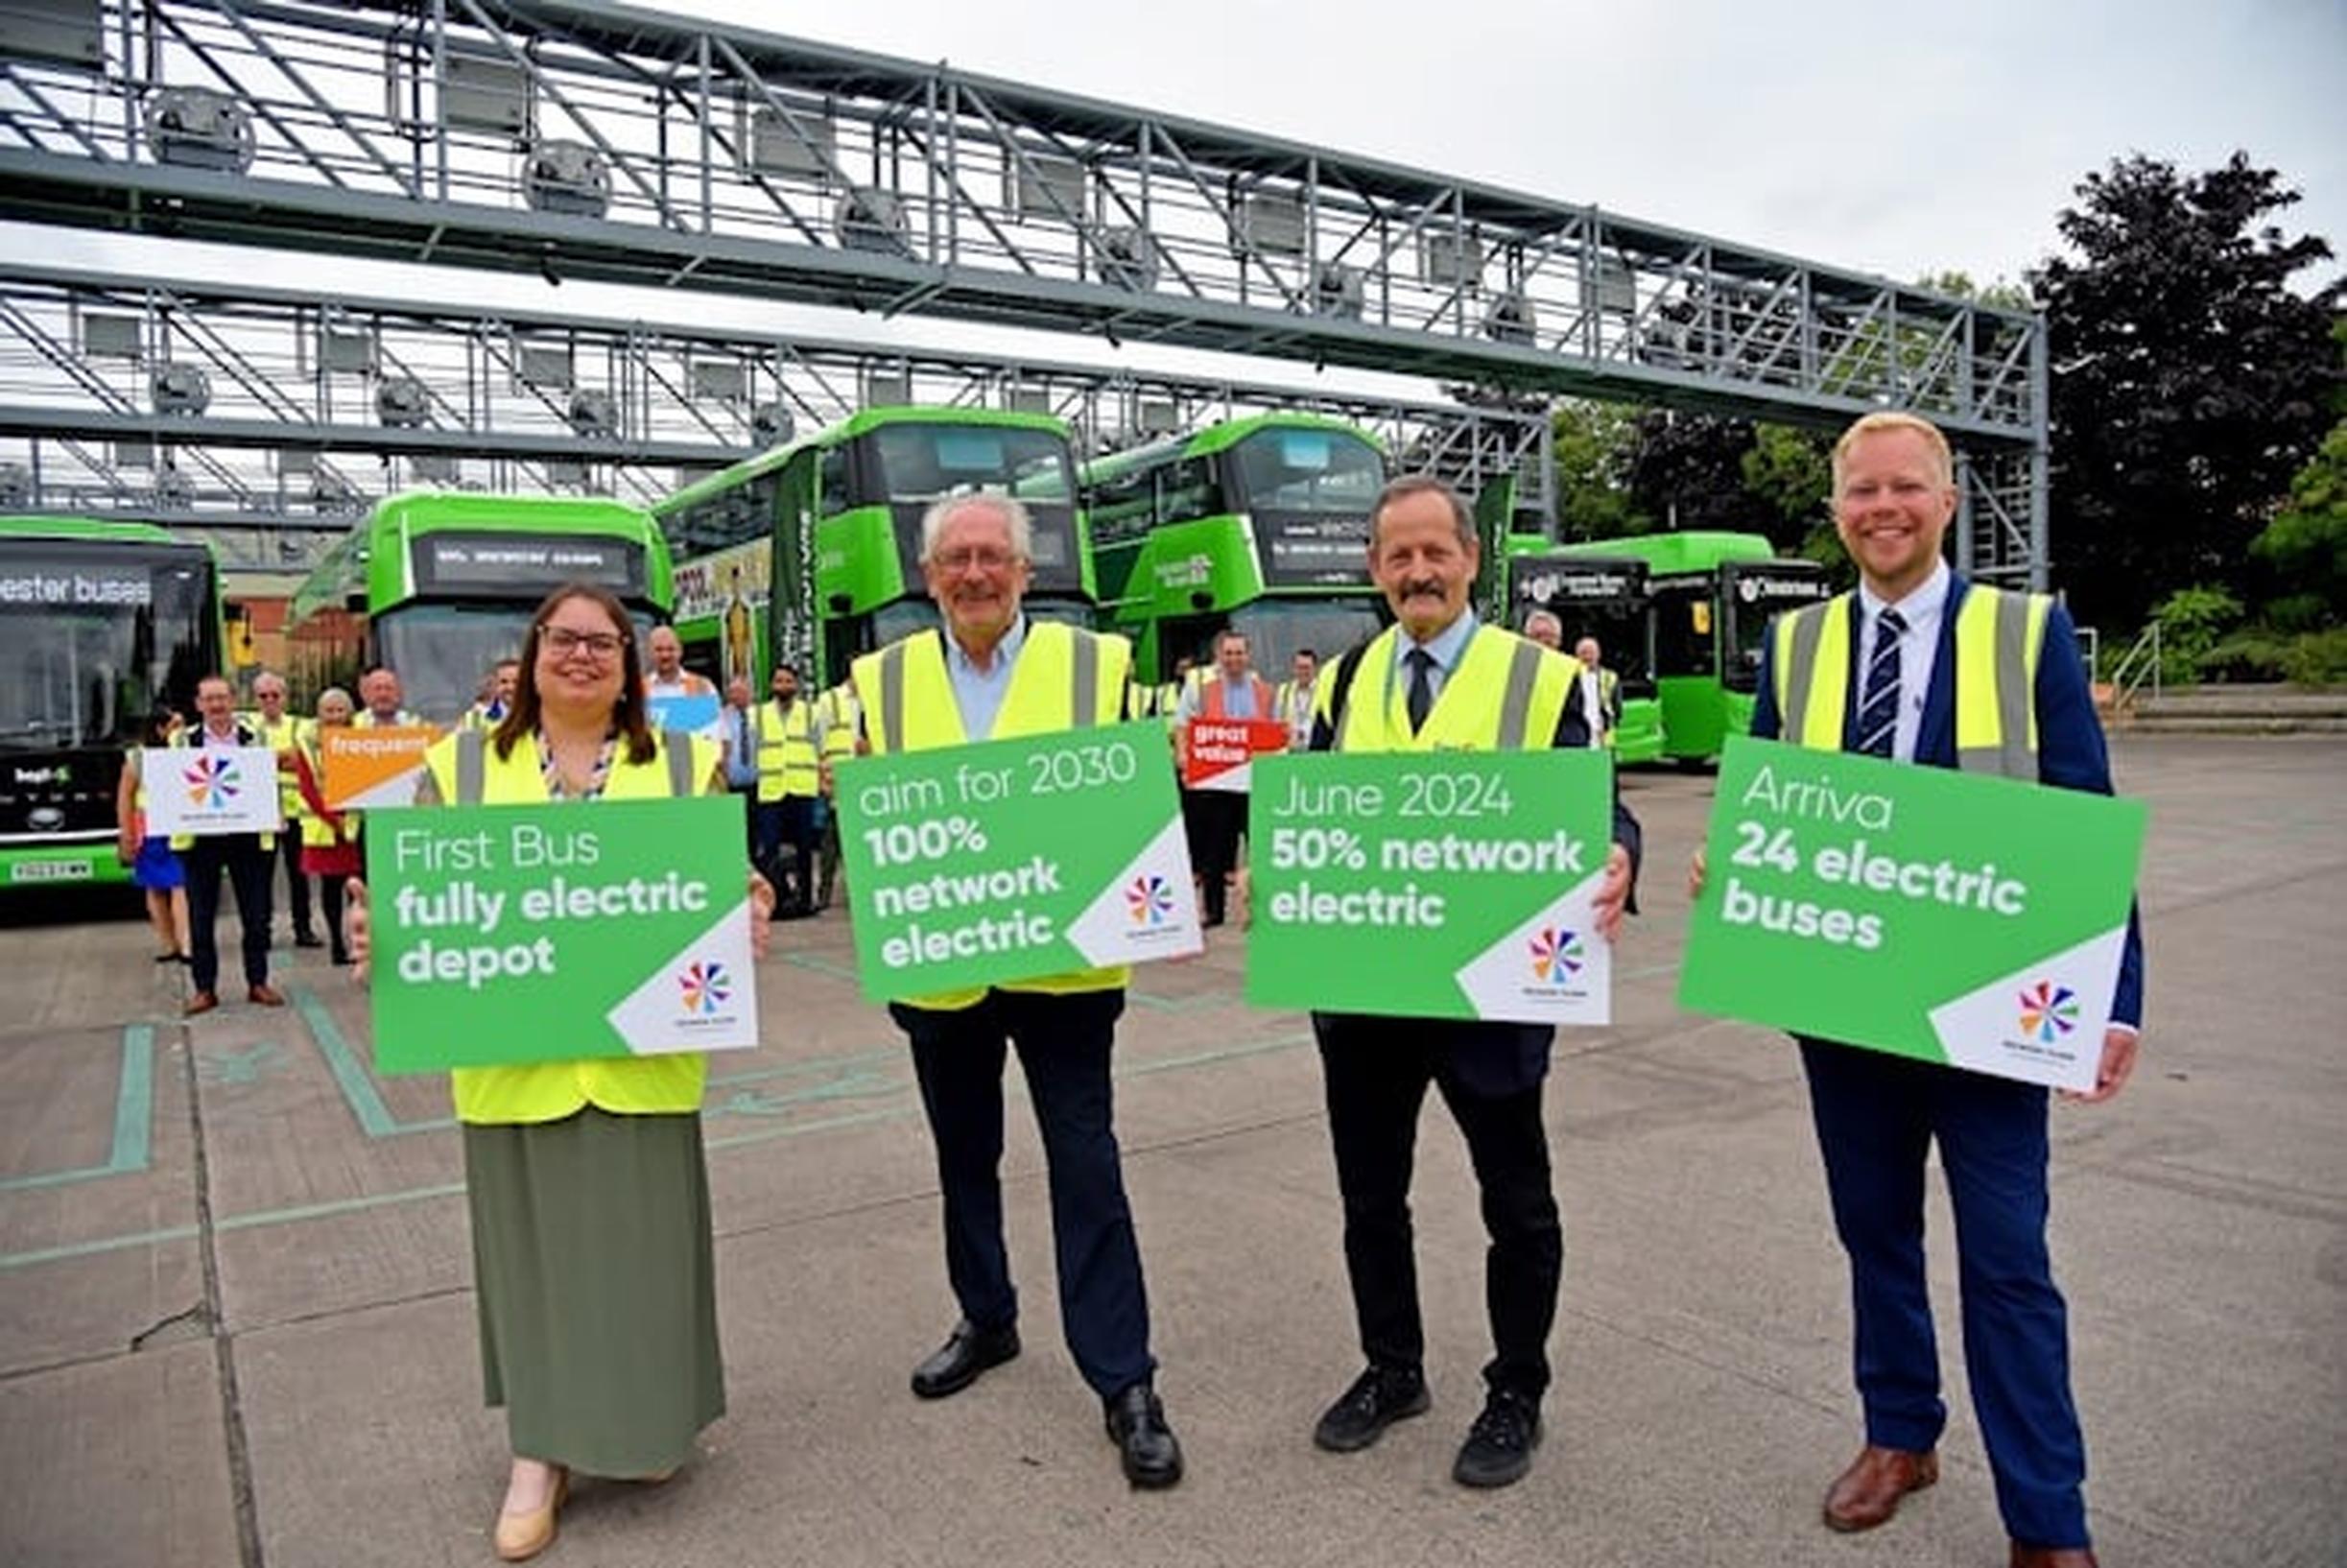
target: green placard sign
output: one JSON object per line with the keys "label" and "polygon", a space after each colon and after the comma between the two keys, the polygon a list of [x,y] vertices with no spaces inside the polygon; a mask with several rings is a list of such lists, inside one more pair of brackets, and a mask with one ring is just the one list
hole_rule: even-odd
{"label": "green placard sign", "polygon": [[1255,1005],[1411,1016],[1603,1025],[1610,1017],[1610,944],[1593,932],[1589,902],[1603,874],[1611,839],[1611,766],[1601,751],[1529,751],[1281,755],[1257,758],[1249,828],[1251,908],[1245,995]]}
{"label": "green placard sign", "polygon": [[537,805],[430,808],[371,816],[365,838],[372,942],[370,995],[377,1067],[392,1073],[756,1046],[757,1015],[742,805],[736,796]]}
{"label": "green placard sign", "polygon": [[1137,723],[950,748],[858,758],[841,765],[836,793],[862,986],[874,999],[902,998],[1195,953],[1202,942],[1173,772],[1161,725]]}
{"label": "green placard sign", "polygon": [[1726,747],[1708,835],[1706,885],[1692,916],[1679,998],[1684,1007],[1847,1043],[2054,1086],[2092,1086],[2119,970],[2146,816],[2141,802],[1739,737]]}

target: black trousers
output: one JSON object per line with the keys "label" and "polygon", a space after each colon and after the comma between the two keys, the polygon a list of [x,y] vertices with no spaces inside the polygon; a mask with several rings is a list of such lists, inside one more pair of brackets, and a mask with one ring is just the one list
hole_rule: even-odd
{"label": "black trousers", "polygon": [[192,983],[198,991],[217,991],[220,962],[215,931],[221,897],[221,874],[225,871],[234,895],[242,930],[241,950],[248,986],[265,985],[269,977],[269,946],[274,853],[262,848],[257,835],[197,837],[181,856],[186,875],[192,947]]}
{"label": "black trousers", "polygon": [[1419,1370],[1425,1349],[1409,1200],[1418,1122],[1428,1085],[1435,1085],[1466,1142],[1477,1179],[1487,1238],[1485,1295],[1496,1354],[1482,1370],[1487,1385],[1539,1400],[1551,1378],[1546,1347],[1555,1314],[1562,1274],[1563,1240],[1542,1116],[1542,1081],[1505,1095],[1481,1092],[1463,1081],[1450,1061],[1444,1024],[1425,1020],[1315,1014],[1314,1023],[1323,1063],[1328,1113],[1344,1217],[1344,1247],[1363,1352],[1374,1366]]}
{"label": "black trousers", "polygon": [[1109,1062],[1125,995],[1121,989],[1057,995],[996,990],[970,1010],[937,1010],[892,1003],[889,1013],[910,1036],[918,1083],[936,1145],[949,1279],[963,1317],[982,1328],[1001,1328],[1016,1320],[1017,1301],[1005,1243],[999,1168],[1004,1140],[1003,1073],[1008,1045],[1016,1048],[1046,1152],[1061,1320],[1070,1349],[1083,1379],[1104,1401],[1153,1373],[1147,1295],[1114,1129]]}
{"label": "black trousers", "polygon": [[753,834],[756,843],[752,859],[774,885],[779,914],[804,914],[813,906],[814,796],[791,796],[752,806]]}
{"label": "black trousers", "polygon": [[1240,843],[1247,824],[1248,795],[1238,792],[1200,790],[1186,792],[1194,869],[1200,881],[1206,920],[1217,923],[1225,918],[1228,884],[1237,863]]}
{"label": "black trousers", "polygon": [[297,820],[288,823],[278,836],[278,846],[284,862],[288,890],[288,905],[292,931],[296,938],[314,936],[312,894],[308,879],[302,872],[300,865],[300,832]]}

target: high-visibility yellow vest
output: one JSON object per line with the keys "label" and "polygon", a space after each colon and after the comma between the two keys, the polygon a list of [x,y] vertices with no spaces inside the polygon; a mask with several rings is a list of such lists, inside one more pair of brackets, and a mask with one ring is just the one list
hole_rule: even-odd
{"label": "high-visibility yellow vest", "polygon": [[[451,1081],[456,1113],[462,1122],[491,1125],[542,1123],[559,1120],[590,1105],[616,1114],[676,1113],[699,1108],[707,1073],[703,1055],[687,1052],[635,1057],[581,1059],[452,1070]],[[533,735],[521,735],[510,755],[501,759],[485,732],[466,729],[442,738],[427,753],[426,764],[441,800],[453,803],[542,804],[550,799]],[[704,792],[719,766],[720,748],[713,741],[663,733],[652,759],[639,764],[627,761],[624,743],[614,755],[601,796],[607,799],[652,798]],[[672,754],[670,746],[681,739],[689,750]]]}
{"label": "high-visibility yellow vest", "polygon": [[[273,725],[257,710],[237,715],[239,721],[274,752],[282,754],[299,744],[304,722],[288,712]],[[297,818],[301,807],[297,779],[291,764],[280,760],[277,767],[281,817],[288,821]]]}
{"label": "high-visibility yellow vest", "polygon": [[1478,625],[1457,665],[1441,685],[1422,728],[1412,734],[1407,712],[1408,673],[1396,667],[1403,639],[1399,627],[1389,627],[1371,642],[1356,664],[1339,714],[1336,680],[1317,682],[1318,717],[1332,723],[1335,750],[1361,751],[1534,749],[1548,747],[1555,734],[1578,668],[1575,662],[1511,632]]}
{"label": "high-visibility yellow vest", "polygon": [[[989,739],[1038,735],[1118,722],[1130,665],[1130,646],[1123,637],[1092,633],[1058,623],[1031,620]],[[924,630],[855,661],[855,683],[865,703],[866,736],[873,755],[963,745],[969,743],[948,676],[942,632]],[[1028,992],[1069,993],[1122,988],[1130,975],[1126,966],[1111,966],[1008,983],[999,988]],[[931,1010],[960,1010],[983,1002],[987,986],[895,999]]]}
{"label": "high-visibility yellow vest", "polygon": [[[174,748],[198,749],[205,726],[199,721],[184,726],[171,736],[168,744]],[[263,744],[259,734],[241,721],[236,721],[237,746],[258,746]],[[195,836],[191,834],[174,834],[170,840],[170,847],[177,852],[183,852],[194,847]],[[257,835],[263,851],[273,851],[276,844],[276,834],[265,831]]]}
{"label": "high-visibility yellow vest", "polygon": [[862,720],[862,704],[857,695],[847,683],[843,682],[823,692],[816,701],[816,718],[819,732],[820,754],[823,759],[835,762],[857,754]]}
{"label": "high-visibility yellow vest", "polygon": [[[1957,607],[1954,632],[1953,692],[1958,769],[2033,781],[2038,777],[2034,692],[2051,597],[1970,584]],[[1841,748],[1847,705],[1855,699],[1849,677],[1853,628],[1858,618],[1853,594],[1845,592],[1828,601],[1780,615],[1771,629],[1773,683],[1784,742],[1830,751]]]}
{"label": "high-visibility yellow vest", "polygon": [[[334,828],[321,817],[310,809],[307,799],[300,796],[296,778],[297,818],[301,843],[308,847],[329,848],[338,842]],[[321,797],[324,793],[321,730],[323,726],[313,720],[304,722],[296,739],[296,745],[306,758]],[[358,813],[354,812],[339,812],[342,823],[342,842],[355,843],[359,834]]]}
{"label": "high-visibility yellow vest", "polygon": [[778,700],[770,699],[757,709],[754,729],[758,775],[756,800],[767,804],[789,797],[814,797],[820,792],[816,720],[813,706],[803,699],[794,700],[786,711]]}
{"label": "high-visibility yellow vest", "polygon": [[426,723],[422,718],[405,709],[398,710],[391,721],[379,721],[370,708],[361,708],[355,713],[351,722],[353,727],[360,728],[384,727],[414,727]]}

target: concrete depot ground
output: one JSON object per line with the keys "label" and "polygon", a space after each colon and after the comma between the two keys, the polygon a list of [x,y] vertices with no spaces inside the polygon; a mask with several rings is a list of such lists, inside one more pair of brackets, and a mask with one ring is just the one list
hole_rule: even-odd
{"label": "concrete depot ground", "polygon": [[[952,1401],[914,1402],[904,1376],[948,1326],[933,1169],[903,1048],[883,1014],[856,998],[842,917],[787,926],[761,977],[769,1046],[715,1064],[707,1116],[731,1412],[666,1487],[590,1482],[573,1499],[553,1564],[1542,1564],[2000,1565],[2005,1549],[1960,1381],[1945,1200],[1933,1195],[1933,1260],[1954,1411],[1941,1484],[1872,1537],[1830,1537],[1815,1521],[1821,1486],[1857,1445],[1844,1293],[1793,1052],[1779,1036],[1682,1013],[1672,1001],[1687,906],[1680,875],[1709,802],[1708,779],[1650,774],[1628,785],[1649,833],[1647,908],[1622,953],[1615,1028],[1566,1033],[1547,1096],[1569,1247],[1547,1443],[1524,1485],[1480,1495],[1447,1480],[1486,1350],[1473,1188],[1444,1113],[1429,1109],[1417,1202],[1435,1412],[1356,1457],[1315,1451],[1311,1421],[1357,1369],[1316,1065],[1303,1018],[1241,1004],[1243,938],[1218,932],[1204,959],[1140,971],[1119,1046],[1120,1128],[1152,1295],[1163,1391],[1189,1455],[1189,1480],[1170,1494],[1130,1493],[1057,1337],[1038,1147],[1020,1107],[1005,1169],[1029,1353]],[[81,909],[0,933],[0,1563],[31,1565],[479,1565],[505,1472],[502,1417],[480,1407],[458,1151],[440,1081],[373,1077],[361,1001],[313,952],[280,955],[295,1007],[178,1021],[178,973],[151,965],[141,925]],[[2115,1105],[2056,1110],[2054,1236],[2094,1470],[2089,1495],[2105,1563],[2142,1568],[2252,1568],[2347,1561],[2347,743],[2162,739],[2121,744],[2122,785],[2153,807],[2144,889],[2154,1017],[2138,1081]]]}

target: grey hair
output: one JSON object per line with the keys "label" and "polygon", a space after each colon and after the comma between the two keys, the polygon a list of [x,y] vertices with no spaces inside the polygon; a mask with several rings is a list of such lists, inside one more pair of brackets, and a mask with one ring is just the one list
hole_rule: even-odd
{"label": "grey hair", "polygon": [[1020,560],[1031,559],[1032,521],[1030,513],[1021,501],[998,491],[982,490],[941,498],[930,506],[920,521],[920,559],[925,565],[935,558],[937,541],[951,516],[967,508],[987,510],[1003,519],[1008,529],[1013,553]]}
{"label": "grey hair", "polygon": [[1391,506],[1413,495],[1427,493],[1439,494],[1450,510],[1459,543],[1463,549],[1475,549],[1480,541],[1471,509],[1454,487],[1433,474],[1419,473],[1400,477],[1387,483],[1372,505],[1370,515],[1370,548],[1373,555],[1378,546],[1383,514]]}
{"label": "grey hair", "polygon": [[1536,608],[1525,617],[1522,630],[1528,637],[1536,626],[1544,624],[1555,630],[1561,644],[1563,627],[1560,617],[1546,608]]}
{"label": "grey hair", "polygon": [[358,705],[348,692],[338,686],[331,686],[320,692],[314,705],[314,711],[324,704],[329,698],[340,698],[344,703],[355,712]]}

